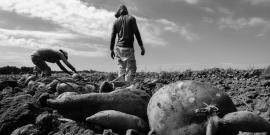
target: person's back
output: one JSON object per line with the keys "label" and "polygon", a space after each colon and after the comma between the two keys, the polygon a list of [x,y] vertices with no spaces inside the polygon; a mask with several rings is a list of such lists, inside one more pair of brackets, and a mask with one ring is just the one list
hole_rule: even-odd
{"label": "person's back", "polygon": [[38,50],[33,53],[32,52],[32,56],[38,56],[43,60],[49,62],[54,63],[60,60],[61,60],[60,54],[61,56],[60,52],[50,49],[40,49]]}
{"label": "person's back", "polygon": [[121,5],[115,15],[116,19],[113,25],[111,40],[111,44],[110,49],[113,50],[114,46],[115,38],[117,34],[118,40],[116,46],[120,47],[129,48],[135,48],[133,47],[134,39],[134,35],[135,35],[137,40],[140,47],[143,46],[142,40],[140,34],[136,21],[135,17],[132,16],[128,14],[128,11],[126,7],[127,6]]}
{"label": "person's back", "polygon": [[121,16],[116,20],[114,25],[115,25],[116,30],[118,34],[118,40],[116,45],[120,47],[122,47],[133,48],[134,36],[134,31],[132,25],[133,22],[135,18],[132,16],[128,15],[124,15],[122,16]]}

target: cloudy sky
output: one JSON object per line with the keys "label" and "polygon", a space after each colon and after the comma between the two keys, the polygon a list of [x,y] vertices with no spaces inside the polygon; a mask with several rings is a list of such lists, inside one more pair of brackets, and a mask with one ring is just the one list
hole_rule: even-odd
{"label": "cloudy sky", "polygon": [[[260,68],[264,67],[270,63],[270,0],[80,0],[0,0],[0,66],[10,65],[15,66],[33,66],[30,59],[30,53],[39,48],[66,49],[69,53],[69,60],[78,70],[91,69],[103,71],[117,71],[116,61],[111,60],[109,53],[109,42],[112,24],[115,19],[113,14],[121,3],[126,4],[129,10],[130,14],[136,17],[138,24],[146,50],[146,56],[140,56],[140,50],[135,40],[136,57],[139,71],[160,71],[164,70],[171,71],[181,71],[187,69],[195,69],[195,70],[214,67],[231,68]],[[55,70],[59,70],[55,65],[50,64]]]}

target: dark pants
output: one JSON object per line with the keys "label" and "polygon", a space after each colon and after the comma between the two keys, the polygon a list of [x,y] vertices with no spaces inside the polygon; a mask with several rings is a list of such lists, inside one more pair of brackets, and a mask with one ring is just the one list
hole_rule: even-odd
{"label": "dark pants", "polygon": [[38,56],[32,55],[31,57],[33,64],[34,64],[42,71],[42,75],[45,76],[51,76],[51,69],[46,63],[43,59]]}

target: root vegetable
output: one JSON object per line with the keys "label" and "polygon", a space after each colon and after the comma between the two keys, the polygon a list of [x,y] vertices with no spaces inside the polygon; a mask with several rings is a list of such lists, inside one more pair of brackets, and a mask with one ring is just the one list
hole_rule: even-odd
{"label": "root vegetable", "polygon": [[108,93],[93,93],[73,95],[66,96],[65,98],[57,99],[48,99],[46,104],[50,107],[57,109],[64,117],[79,121],[81,121],[85,120],[85,118],[90,116],[100,111],[107,110],[113,110],[120,111],[124,113],[126,113],[137,116],[145,120],[147,120],[146,110],[148,101],[150,97],[147,93],[141,90],[137,90],[121,89],[122,90],[118,90]]}
{"label": "root vegetable", "polygon": [[87,118],[86,119],[87,122],[100,125],[107,128],[112,129],[116,131],[124,133],[125,131],[129,129],[133,129],[145,132],[147,132],[148,128],[148,126],[146,122],[140,118],[136,116],[113,110],[106,110],[97,113]]}

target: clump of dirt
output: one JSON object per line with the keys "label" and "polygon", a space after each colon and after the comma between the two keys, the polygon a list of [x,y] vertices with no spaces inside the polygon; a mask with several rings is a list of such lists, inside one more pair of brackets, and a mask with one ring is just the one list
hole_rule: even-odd
{"label": "clump of dirt", "polygon": [[0,103],[0,134],[3,135],[9,135],[12,131],[21,126],[23,126],[30,123],[34,123],[36,118],[40,112],[44,111],[43,109],[37,106],[34,99],[31,95],[27,94],[23,94],[25,95],[22,95],[11,97],[6,98],[1,100]]}

